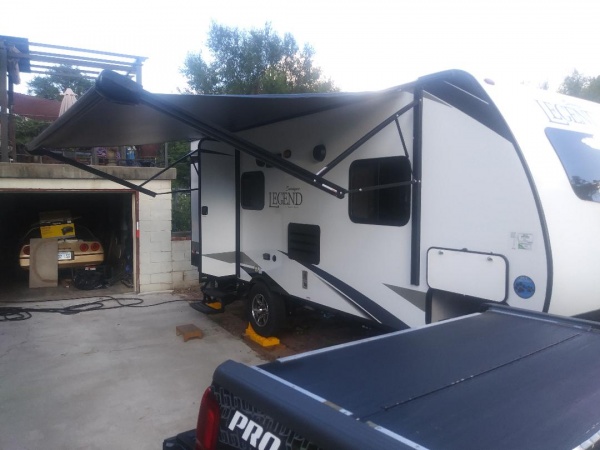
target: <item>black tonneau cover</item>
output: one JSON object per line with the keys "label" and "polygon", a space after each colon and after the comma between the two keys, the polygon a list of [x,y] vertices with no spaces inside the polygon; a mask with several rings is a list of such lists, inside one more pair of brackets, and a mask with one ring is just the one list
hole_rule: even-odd
{"label": "black tonneau cover", "polygon": [[[369,433],[378,426],[397,438],[398,448],[453,449],[512,449],[562,449],[589,448],[600,440],[600,337],[598,324],[495,307],[487,312],[423,328],[399,332],[359,343],[273,362],[254,370],[295,389],[300,388],[311,393],[307,401],[316,401],[314,396],[349,411],[354,419],[370,424]],[[257,399],[261,396],[233,391],[240,397]],[[227,375],[215,375],[216,382],[229,383]]]}

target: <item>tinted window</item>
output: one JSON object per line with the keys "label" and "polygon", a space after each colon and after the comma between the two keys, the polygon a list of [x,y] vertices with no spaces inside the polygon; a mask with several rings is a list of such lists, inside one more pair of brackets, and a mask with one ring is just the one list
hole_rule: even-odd
{"label": "tinted window", "polygon": [[546,128],[546,134],[553,146],[560,159],[574,191],[578,197],[582,199],[596,202],[600,202],[600,136],[569,130],[554,128]]}
{"label": "tinted window", "polygon": [[[407,223],[410,217],[410,199],[411,189],[409,184],[399,186],[394,184],[412,181],[409,158],[399,156],[382,158],[358,160],[353,162],[350,167],[349,182],[349,214],[352,221],[357,223],[402,226]],[[366,189],[360,193],[356,191],[360,189]]]}
{"label": "tinted window", "polygon": [[263,172],[257,171],[253,172],[246,172],[241,175],[241,205],[243,209],[257,210],[261,210],[264,208],[265,188],[265,181]]}

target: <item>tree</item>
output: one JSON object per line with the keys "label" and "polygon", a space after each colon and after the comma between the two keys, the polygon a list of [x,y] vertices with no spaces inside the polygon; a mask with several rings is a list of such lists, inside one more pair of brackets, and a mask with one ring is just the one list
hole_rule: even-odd
{"label": "tree", "polygon": [[559,92],[565,94],[593,101],[600,102],[600,76],[594,77],[586,77],[575,69],[572,74],[566,77],[559,88]]}
{"label": "tree", "polygon": [[50,125],[50,122],[39,121],[15,115],[13,119],[15,130],[15,144],[17,151],[17,155],[25,153],[26,145],[41,133],[46,128]]}
{"label": "tree", "polygon": [[[179,192],[172,195],[172,231],[176,232],[181,231],[191,231],[191,197],[190,192]],[[174,191],[181,190],[185,191],[190,189],[190,180],[191,176],[189,159],[174,166],[177,172],[177,177],[172,183],[172,188]],[[168,143],[168,164],[170,165],[190,152],[190,143],[186,141],[179,141]]]}
{"label": "tree", "polygon": [[209,31],[208,46],[211,57],[209,62],[203,58],[202,53],[188,53],[181,72],[187,78],[190,92],[202,94],[277,94],[338,91],[332,81],[323,78],[322,70],[313,65],[314,49],[307,43],[301,51],[292,34],[286,33],[282,38],[276,34],[268,22],[263,28],[246,31],[219,25],[213,22]]}
{"label": "tree", "polygon": [[[85,93],[89,88],[93,86],[94,81],[86,78],[79,69],[66,65],[48,68],[48,74],[34,77],[28,84],[28,94],[52,100],[61,100],[64,92],[67,88],[71,88],[78,97]],[[16,146],[19,154],[23,152],[26,144],[43,131],[50,123],[17,116],[14,119]]]}
{"label": "tree", "polygon": [[48,69],[48,74],[34,77],[28,84],[28,93],[35,96],[53,100],[61,100],[64,92],[68,88],[72,89],[78,98],[94,85],[94,81],[85,77],[80,70],[74,67],[66,65],[61,65]]}
{"label": "tree", "polygon": [[[204,59],[201,52],[188,54],[181,72],[188,80],[188,92],[202,94],[232,94],[236,95],[259,94],[278,94],[338,91],[332,81],[323,78],[321,69],[313,65],[314,49],[306,44],[301,51],[292,35],[288,33],[281,37],[276,34],[268,22],[263,28],[246,31],[219,25],[213,22],[210,28],[208,38],[208,48],[210,52],[210,62]],[[185,193],[173,195],[173,231],[189,230],[191,218],[190,194]],[[177,178],[173,184],[173,190],[190,188],[190,167],[187,163],[177,168]],[[171,163],[190,151],[189,142],[169,143],[169,162]]]}

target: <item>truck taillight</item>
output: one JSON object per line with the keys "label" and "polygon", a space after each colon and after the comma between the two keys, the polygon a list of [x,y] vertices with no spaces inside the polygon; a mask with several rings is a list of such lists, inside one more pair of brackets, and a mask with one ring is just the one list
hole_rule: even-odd
{"label": "truck taillight", "polygon": [[215,450],[218,441],[220,412],[219,405],[211,387],[206,389],[202,398],[196,429],[196,450]]}

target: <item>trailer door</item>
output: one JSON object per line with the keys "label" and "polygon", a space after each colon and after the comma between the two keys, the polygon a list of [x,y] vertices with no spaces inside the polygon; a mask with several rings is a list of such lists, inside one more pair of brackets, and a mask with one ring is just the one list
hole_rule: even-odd
{"label": "trailer door", "polygon": [[236,274],[236,225],[237,221],[236,212],[236,159],[233,149],[221,149],[217,151],[209,150],[201,150],[199,155],[200,159],[200,169],[196,169],[196,161],[192,167],[192,187],[199,186],[198,192],[192,190],[192,216],[193,228],[192,233],[193,247],[193,262],[197,263],[201,274],[218,277]]}

